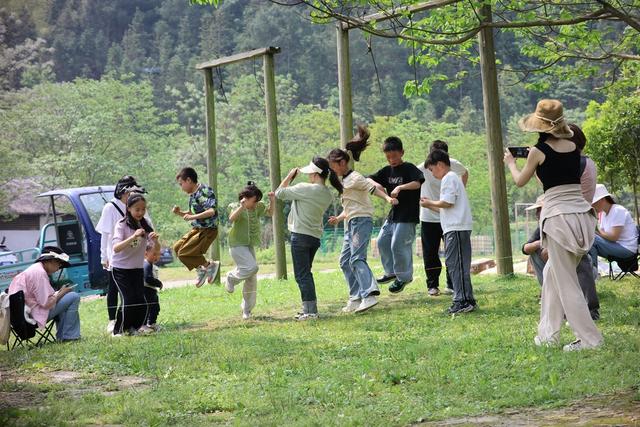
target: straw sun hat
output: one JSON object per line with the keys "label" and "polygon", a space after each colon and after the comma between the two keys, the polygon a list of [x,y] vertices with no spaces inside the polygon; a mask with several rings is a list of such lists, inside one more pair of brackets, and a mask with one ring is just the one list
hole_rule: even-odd
{"label": "straw sun hat", "polygon": [[549,99],[545,99],[538,102],[535,112],[526,116],[519,120],[518,124],[521,130],[528,132],[541,132],[548,133],[558,138],[572,138],[573,132],[569,127],[563,115],[563,107],[561,101]]}

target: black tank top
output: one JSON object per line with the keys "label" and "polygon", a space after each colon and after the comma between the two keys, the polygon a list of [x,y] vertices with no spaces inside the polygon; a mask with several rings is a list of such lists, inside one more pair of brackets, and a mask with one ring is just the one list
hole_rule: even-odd
{"label": "black tank top", "polygon": [[534,146],[545,154],[545,160],[542,164],[537,166],[536,171],[538,178],[542,181],[544,192],[551,188],[559,185],[574,184],[580,184],[580,153],[576,147],[575,151],[563,153],[557,152],[544,142],[540,142]]}

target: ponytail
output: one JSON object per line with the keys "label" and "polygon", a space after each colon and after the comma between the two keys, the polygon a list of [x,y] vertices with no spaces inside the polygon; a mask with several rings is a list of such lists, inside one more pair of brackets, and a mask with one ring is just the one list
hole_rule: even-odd
{"label": "ponytail", "polygon": [[127,207],[124,220],[127,226],[134,230],[142,227],[147,234],[154,231],[147,221],[144,217],[139,222],[130,214],[129,208],[139,201],[144,201],[146,204],[146,200],[142,194],[136,193],[132,193],[129,197],[127,201]]}
{"label": "ponytail", "polygon": [[365,150],[369,144],[368,141],[370,134],[366,126],[361,124],[357,125],[357,133],[346,145],[346,149],[351,152],[353,157],[354,161],[359,161],[361,152]]}
{"label": "ponytail", "polygon": [[330,170],[329,175],[329,181],[332,186],[337,190],[339,194],[342,194],[344,189],[342,183],[338,177],[333,171],[334,170]]}
{"label": "ponytail", "polygon": [[319,175],[323,180],[329,179],[330,184],[342,195],[343,189],[342,184],[337,176],[330,168],[328,160],[319,156],[315,156],[312,161],[316,166],[322,170],[322,171]]}

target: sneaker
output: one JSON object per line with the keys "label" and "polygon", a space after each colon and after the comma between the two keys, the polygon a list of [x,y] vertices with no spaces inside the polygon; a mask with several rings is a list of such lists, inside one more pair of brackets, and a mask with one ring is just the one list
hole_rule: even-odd
{"label": "sneaker", "polygon": [[207,282],[210,284],[214,281],[219,271],[220,267],[220,262],[218,261],[211,261],[206,269],[207,275]]}
{"label": "sneaker", "polygon": [[592,320],[596,321],[600,319],[599,309],[593,309],[589,311],[591,312],[590,313]]}
{"label": "sneaker", "polygon": [[556,345],[556,342],[549,340],[544,340],[539,336],[535,336],[534,339],[534,344],[539,347],[551,347]]}
{"label": "sneaker", "polygon": [[113,333],[115,325],[116,320],[109,320],[108,324],[106,328],[106,331],[111,334]]}
{"label": "sneaker", "polygon": [[197,280],[195,284],[196,287],[199,288],[204,284],[207,278],[207,269],[201,266],[199,268],[198,266],[196,270],[197,274]]}
{"label": "sneaker", "polygon": [[360,305],[362,301],[361,299],[352,300],[350,299],[345,307],[342,308],[342,312],[348,313],[356,311],[356,310]]}
{"label": "sneaker", "polygon": [[146,325],[147,327],[151,329],[155,332],[157,332],[161,330],[161,326],[157,324],[153,323],[155,324],[150,324]]}
{"label": "sneaker", "polygon": [[365,298],[364,298],[361,303],[357,309],[356,308],[354,312],[361,313],[369,309],[378,304],[378,299],[374,296],[369,296]]}
{"label": "sneaker", "polygon": [[443,289],[442,294],[448,295],[452,295],[453,293],[453,289],[447,287]]}
{"label": "sneaker", "polygon": [[474,310],[474,306],[470,304],[466,303],[455,303],[446,311],[450,314],[465,313],[470,312]]}
{"label": "sneaker", "polygon": [[304,321],[318,318],[318,314],[316,313],[298,313],[297,317],[296,315],[296,320],[299,321]]}
{"label": "sneaker", "polygon": [[440,292],[438,288],[429,288],[428,291],[428,295],[436,297],[435,296],[441,295],[440,294]]}
{"label": "sneaker", "polygon": [[409,282],[404,282],[396,279],[389,287],[389,292],[394,293],[398,293],[402,292],[405,287]]}
{"label": "sneaker", "polygon": [[123,336],[121,333],[116,333],[118,334],[111,334],[110,336],[113,338],[119,338]]}
{"label": "sneaker", "polygon": [[581,340],[577,340],[573,342],[564,346],[563,347],[563,351],[567,351],[568,352],[573,351],[577,351],[582,350],[587,348],[582,344]]}
{"label": "sneaker", "polygon": [[142,325],[137,331],[139,335],[140,334],[144,335],[154,333],[155,331],[154,329],[146,325]]}
{"label": "sneaker", "polygon": [[396,275],[393,274],[389,275],[384,274],[384,275],[376,279],[376,282],[379,284],[384,284],[392,281],[396,279]]}
{"label": "sneaker", "polygon": [[227,277],[226,275],[224,283],[226,285],[224,286],[226,291],[229,293],[233,293],[234,291],[234,286],[230,281],[228,275]]}
{"label": "sneaker", "polygon": [[245,320],[249,320],[251,317],[251,313],[249,312],[243,312],[242,315],[242,319]]}

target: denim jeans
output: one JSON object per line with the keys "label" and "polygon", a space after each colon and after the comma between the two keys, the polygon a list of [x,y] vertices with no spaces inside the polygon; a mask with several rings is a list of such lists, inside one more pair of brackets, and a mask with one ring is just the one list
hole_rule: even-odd
{"label": "denim jeans", "polygon": [[303,304],[303,313],[317,313],[317,301],[313,276],[311,271],[313,260],[317,251],[320,246],[320,239],[309,235],[291,232],[291,250],[293,265],[295,279],[299,287]]}
{"label": "denim jeans", "polygon": [[395,275],[398,281],[409,282],[413,280],[413,243],[415,239],[415,223],[396,223],[385,220],[377,239],[377,244],[380,255],[382,265],[386,275]]}
{"label": "denim jeans", "polygon": [[48,321],[55,318],[56,324],[56,339],[59,341],[80,339],[80,321],[78,309],[80,301],[80,295],[75,292],[67,292],[56,304],[50,311],[48,317]]}
{"label": "denim jeans", "polygon": [[589,252],[593,267],[597,267],[597,256],[607,257],[612,256],[617,258],[626,259],[633,257],[635,254],[616,242],[610,241],[596,234],[594,242]]}
{"label": "denim jeans", "polygon": [[373,225],[371,217],[357,217],[351,219],[347,224],[344,235],[344,240],[342,250],[339,261],[340,265],[349,287],[349,294],[351,300],[363,299],[373,293],[379,293],[378,287],[371,270],[367,263],[367,250],[371,236]]}

